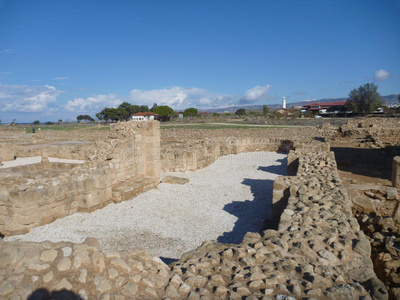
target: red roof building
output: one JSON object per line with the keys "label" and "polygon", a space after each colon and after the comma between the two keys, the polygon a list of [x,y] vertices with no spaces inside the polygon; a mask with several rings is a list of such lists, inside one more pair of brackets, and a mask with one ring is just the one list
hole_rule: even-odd
{"label": "red roof building", "polygon": [[152,116],[156,115],[152,112],[140,112],[138,113],[130,115],[133,116],[149,116],[154,115]]}
{"label": "red roof building", "polygon": [[341,106],[346,105],[346,101],[334,101],[332,102],[328,102],[312,103],[305,105],[302,108],[302,110],[318,111],[322,109],[327,109],[333,106]]}

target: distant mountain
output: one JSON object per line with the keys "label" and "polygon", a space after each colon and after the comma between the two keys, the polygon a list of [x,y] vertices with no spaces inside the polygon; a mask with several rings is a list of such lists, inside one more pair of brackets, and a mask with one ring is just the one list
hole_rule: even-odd
{"label": "distant mountain", "polygon": [[[242,106],[235,106],[223,108],[205,109],[200,110],[212,113],[232,113],[241,108],[248,110],[262,110],[263,105],[246,105]],[[287,107],[290,108],[297,106],[303,106],[310,103],[325,102],[341,101],[345,101],[349,98],[326,98],[322,99],[309,101],[304,101],[289,103],[287,103]],[[393,95],[380,96],[387,106],[399,105],[400,103],[398,99],[399,94],[391,94]],[[280,104],[267,104],[268,107],[272,109],[277,109],[283,106]]]}

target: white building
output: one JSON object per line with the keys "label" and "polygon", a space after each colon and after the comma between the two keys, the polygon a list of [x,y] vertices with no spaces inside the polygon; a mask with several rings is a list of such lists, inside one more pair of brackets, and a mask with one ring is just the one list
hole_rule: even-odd
{"label": "white building", "polygon": [[154,120],[155,118],[155,114],[151,112],[143,112],[139,113],[133,114],[131,116],[131,120],[134,121],[145,121]]}
{"label": "white building", "polygon": [[282,108],[285,109],[286,109],[286,101],[285,97],[283,97],[282,102]]}

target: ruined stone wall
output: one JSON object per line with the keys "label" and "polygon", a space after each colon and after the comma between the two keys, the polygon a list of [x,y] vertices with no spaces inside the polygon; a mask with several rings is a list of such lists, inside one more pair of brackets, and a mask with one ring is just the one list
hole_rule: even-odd
{"label": "ruined stone wall", "polygon": [[36,296],[64,289],[64,295],[69,290],[85,299],[288,299],[387,299],[388,295],[384,285],[375,275],[370,257],[371,247],[351,212],[351,202],[342,186],[337,170],[333,153],[321,150],[326,146],[315,146],[315,153],[304,148],[290,153],[298,162],[296,174],[291,176],[278,177],[274,188],[285,192],[274,194],[274,202],[287,201],[276,225],[276,230],[269,229],[260,233],[248,233],[241,244],[222,244],[214,242],[206,242],[201,246],[183,255],[181,259],[168,267],[157,258],[151,258],[145,251],[135,250],[120,252],[104,253],[95,241],[89,239],[82,244],[62,243],[54,244],[47,242],[40,243],[0,242],[0,296],[6,299],[24,299],[36,290]]}
{"label": "ruined stone wall", "polygon": [[400,156],[396,156],[395,158],[394,156],[392,167],[392,182],[393,186],[399,188],[400,186]]}
{"label": "ruined stone wall", "polygon": [[[13,235],[27,232],[34,227],[52,222],[58,218],[78,212],[89,212],[105,206],[113,201],[117,202],[128,199],[139,193],[156,186],[160,180],[160,173],[159,122],[130,122],[115,124],[111,129],[109,138],[102,141],[96,141],[91,155],[86,163],[77,167],[63,167],[63,164],[57,164],[46,162],[40,164],[24,166],[14,168],[0,169],[0,179],[3,183],[0,187],[0,233],[4,235]],[[51,153],[53,156],[66,150],[62,148]]]}
{"label": "ruined stone wall", "polygon": [[247,152],[264,151],[275,151],[287,152],[295,146],[291,140],[276,138],[268,138],[236,137],[232,137],[194,141],[187,140],[187,141],[180,140],[176,141],[162,141],[161,146],[162,171],[193,171],[205,167],[214,162],[220,157],[224,155],[235,154]]}
{"label": "ruined stone wall", "polygon": [[399,136],[400,123],[400,119],[396,118],[367,118],[359,119],[351,119],[344,125],[340,126],[340,131],[342,135],[347,137],[351,136],[355,137],[369,135],[373,137],[381,137],[379,138],[388,137]]}
{"label": "ruined stone wall", "polygon": [[[313,152],[302,149],[291,153],[299,159],[298,169],[295,176],[277,177],[274,186],[274,214],[283,211],[277,224],[277,230],[267,230],[260,233],[248,233],[240,245],[231,245],[212,243],[207,243],[183,256],[180,261],[172,265],[172,271],[180,275],[191,288],[190,296],[205,296],[209,299],[240,299],[251,295],[258,299],[265,297],[269,299],[303,299],[307,298],[320,299],[387,299],[388,295],[384,284],[376,278],[370,257],[371,247],[368,240],[360,229],[356,219],[352,217],[351,202],[341,184],[333,153],[324,151]],[[287,202],[283,205],[277,205],[280,201]]]}

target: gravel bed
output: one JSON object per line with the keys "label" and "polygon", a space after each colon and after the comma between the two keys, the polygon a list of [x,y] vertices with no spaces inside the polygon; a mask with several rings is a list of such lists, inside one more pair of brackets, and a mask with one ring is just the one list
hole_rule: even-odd
{"label": "gravel bed", "polygon": [[64,241],[83,242],[86,237],[96,237],[105,251],[139,248],[145,249],[153,255],[168,258],[178,258],[184,253],[195,248],[205,241],[212,240],[228,243],[240,243],[245,233],[250,231],[257,232],[266,218],[270,215],[273,180],[277,175],[286,175],[286,155],[273,152],[253,152],[222,157],[208,167],[192,172],[171,172],[163,174],[189,178],[189,183],[180,185],[161,183],[157,188],[144,193],[130,200],[116,204],[112,204],[91,213],[77,213],[57,220],[50,224],[34,228],[27,234],[4,238],[7,241],[20,240],[37,242],[47,240],[54,242]]}

